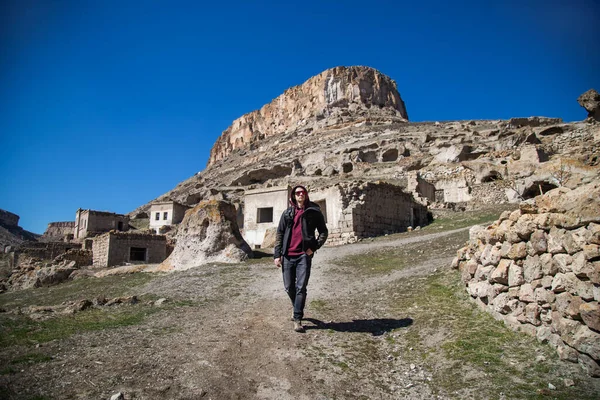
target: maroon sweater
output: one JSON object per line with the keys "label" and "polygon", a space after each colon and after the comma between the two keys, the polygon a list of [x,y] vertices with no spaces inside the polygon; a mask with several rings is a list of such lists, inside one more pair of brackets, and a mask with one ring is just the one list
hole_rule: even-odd
{"label": "maroon sweater", "polygon": [[294,220],[291,232],[291,237],[289,246],[288,251],[288,255],[293,256],[298,256],[304,254],[303,246],[302,225],[302,216],[305,210],[297,207],[295,210]]}

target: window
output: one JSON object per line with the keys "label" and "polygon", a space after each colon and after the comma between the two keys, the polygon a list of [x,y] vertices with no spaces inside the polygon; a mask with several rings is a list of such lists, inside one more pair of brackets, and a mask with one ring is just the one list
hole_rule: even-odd
{"label": "window", "polygon": [[155,216],[155,220],[157,221],[160,220],[160,212],[156,212]]}
{"label": "window", "polygon": [[123,231],[123,222],[119,221],[117,224],[117,230],[119,231]]}
{"label": "window", "polygon": [[168,218],[168,212],[164,212],[163,215],[163,220],[167,220]]}
{"label": "window", "polygon": [[141,261],[145,262],[146,260],[146,248],[131,247],[130,250],[130,261]]}
{"label": "window", "polygon": [[257,223],[269,223],[273,222],[273,209],[274,208],[271,207],[267,208],[258,208],[257,211]]}

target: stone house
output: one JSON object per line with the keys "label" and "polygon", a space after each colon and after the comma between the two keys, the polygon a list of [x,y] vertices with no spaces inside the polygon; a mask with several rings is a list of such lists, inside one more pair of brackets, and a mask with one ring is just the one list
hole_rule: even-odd
{"label": "stone house", "polygon": [[290,187],[271,187],[251,190],[247,190],[244,196],[243,219],[243,237],[251,248],[260,248],[263,242],[267,230],[277,227],[281,215],[288,206]]}
{"label": "stone house", "polygon": [[92,250],[93,254],[93,265],[96,267],[109,267],[119,265],[126,263],[160,263],[166,259],[166,237],[162,235],[144,234],[113,231],[97,236],[93,240]]}
{"label": "stone house", "polygon": [[165,202],[157,202],[151,204],[149,215],[149,227],[159,234],[160,228],[163,226],[171,225],[180,223],[183,219],[186,211],[189,207],[183,205],[174,201],[167,201]]}
{"label": "stone house", "polygon": [[74,228],[74,239],[79,240],[112,230],[123,231],[127,231],[129,228],[129,216],[109,212],[97,211],[86,209],[87,210],[77,209]]}
{"label": "stone house", "polygon": [[[358,239],[405,231],[410,227],[423,226],[429,222],[427,207],[415,201],[412,195],[405,192],[398,186],[381,182],[357,183],[339,184],[323,188],[309,190],[310,200],[319,205],[327,223],[329,234],[327,245],[339,245],[354,242]],[[290,187],[280,187],[247,191],[244,200],[244,237],[250,246],[256,248],[260,247],[268,229],[276,227],[282,212],[287,208]]]}

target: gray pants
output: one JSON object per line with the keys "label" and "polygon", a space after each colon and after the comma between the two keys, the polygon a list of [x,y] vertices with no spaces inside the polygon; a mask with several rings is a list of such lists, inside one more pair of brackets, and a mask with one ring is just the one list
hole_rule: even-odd
{"label": "gray pants", "polygon": [[284,287],[292,303],[294,310],[294,320],[301,320],[304,315],[304,309],[306,301],[308,283],[311,269],[312,257],[304,254],[298,256],[284,256],[282,270]]}

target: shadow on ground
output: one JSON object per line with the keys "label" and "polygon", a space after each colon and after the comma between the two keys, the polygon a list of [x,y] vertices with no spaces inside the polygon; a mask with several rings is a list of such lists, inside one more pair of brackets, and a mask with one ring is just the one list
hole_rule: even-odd
{"label": "shadow on ground", "polygon": [[303,320],[311,323],[315,325],[305,325],[305,330],[318,329],[325,329],[340,332],[351,332],[370,333],[374,336],[379,336],[394,329],[407,327],[413,324],[413,320],[410,318],[396,319],[377,319],[355,320],[351,322],[325,322],[312,318],[307,318]]}
{"label": "shadow on ground", "polygon": [[253,250],[253,257],[251,258],[256,259],[266,258],[268,257],[273,258],[273,254],[272,250],[270,253],[268,250],[255,250],[257,249]]}

